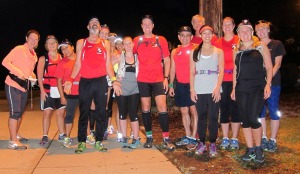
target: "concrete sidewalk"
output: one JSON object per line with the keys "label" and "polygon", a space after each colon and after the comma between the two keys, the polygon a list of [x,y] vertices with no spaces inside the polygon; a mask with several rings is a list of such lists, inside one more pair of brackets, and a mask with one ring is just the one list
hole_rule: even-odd
{"label": "concrete sidewalk", "polygon": [[[163,174],[180,174],[181,172],[158,150],[154,147],[150,149],[146,149],[141,146],[137,149],[134,150],[126,148],[121,148],[121,144],[116,142],[116,135],[110,135],[107,141],[104,141],[105,146],[108,148],[108,152],[98,152],[91,145],[87,145],[87,150],[82,154],[75,154],[74,151],[77,146],[77,129],[78,113],[77,111],[73,130],[71,135],[74,139],[74,141],[70,148],[63,148],[61,143],[57,141],[58,134],[57,129],[55,115],[52,116],[52,123],[49,132],[49,138],[52,140],[47,148],[39,147],[39,142],[42,136],[42,112],[37,110],[38,106],[35,105],[35,111],[27,110],[23,117],[23,122],[19,131],[21,135],[29,139],[28,144],[27,142],[28,149],[23,151],[19,151],[7,149],[7,145],[9,136],[7,124],[8,112],[0,112],[0,173],[3,174],[27,174],[31,173],[38,174],[56,173],[54,174],[66,173],[70,173],[74,174],[78,173],[85,174],[93,173],[110,174]],[[141,141],[145,143],[145,136],[140,132]],[[1,102],[1,107],[5,106],[3,100]]]}

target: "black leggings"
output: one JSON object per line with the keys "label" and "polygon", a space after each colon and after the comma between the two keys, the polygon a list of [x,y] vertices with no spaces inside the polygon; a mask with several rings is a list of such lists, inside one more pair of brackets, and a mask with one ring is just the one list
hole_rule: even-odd
{"label": "black leggings", "polygon": [[119,116],[120,120],[125,120],[127,119],[127,115],[128,113],[131,122],[138,121],[137,110],[138,112],[138,107],[140,99],[140,94],[138,93],[139,94],[135,94],[127,96],[117,96],[116,98],[118,106],[119,112]]}
{"label": "black leggings", "polygon": [[216,103],[213,101],[212,94],[197,94],[198,99],[196,103],[196,106],[198,114],[198,132],[201,143],[205,141],[207,125],[207,116],[209,120],[208,128],[209,130],[209,141],[212,143],[216,142],[218,131],[218,120],[219,106],[219,102]]}
{"label": "black leggings", "polygon": [[94,100],[95,105],[95,109],[96,131],[96,141],[101,141],[103,140],[104,130],[105,114],[105,110],[107,98],[107,86],[108,88],[106,77],[104,76],[102,77],[89,79],[83,78],[81,78],[79,85],[79,105],[80,113],[78,125],[78,142],[84,142],[86,141],[87,129],[88,122],[92,100]]}
{"label": "black leggings", "polygon": [[220,110],[221,111],[220,118],[220,122],[223,123],[228,123],[230,122],[235,123],[239,123],[241,122],[240,118],[238,114],[237,105],[236,101],[232,100],[230,94],[231,96],[232,88],[232,83],[231,81],[229,82],[223,82],[222,84],[222,88],[223,92],[221,93]]}
{"label": "black leggings", "polygon": [[250,128],[255,129],[260,128],[261,124],[258,119],[259,119],[259,116],[262,111],[265,101],[263,97],[264,97],[264,90],[262,89],[257,89],[257,90],[249,92],[236,91],[236,99],[238,107],[238,110],[240,114],[242,122],[242,127],[245,128]]}

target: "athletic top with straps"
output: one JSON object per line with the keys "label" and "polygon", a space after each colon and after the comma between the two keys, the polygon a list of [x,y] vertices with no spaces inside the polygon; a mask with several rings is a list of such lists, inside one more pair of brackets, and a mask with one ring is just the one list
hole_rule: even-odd
{"label": "athletic top with straps", "polygon": [[81,69],[80,71],[81,77],[86,78],[96,78],[104,76],[107,74],[106,70],[106,66],[107,52],[105,46],[104,40],[102,40],[98,43],[94,44],[95,43],[91,43],[86,39],[85,38],[83,45],[81,59]]}
{"label": "athletic top with straps", "polygon": [[[58,54],[58,56],[57,60],[52,60],[49,55],[48,53],[48,64],[44,71],[45,71],[44,73],[43,80],[43,84],[47,84],[51,86],[49,87],[57,87],[57,80],[55,76],[56,69],[58,64],[62,59],[60,54]],[[46,89],[45,87],[45,92],[50,92],[50,89]],[[46,60],[46,55],[45,58]],[[46,67],[46,62],[45,65]]]}
{"label": "athletic top with straps", "polygon": [[189,83],[190,81],[190,53],[193,49],[194,48],[193,44],[191,44],[185,47],[179,46],[176,50],[173,58],[175,63],[175,69],[177,81],[181,83]]}

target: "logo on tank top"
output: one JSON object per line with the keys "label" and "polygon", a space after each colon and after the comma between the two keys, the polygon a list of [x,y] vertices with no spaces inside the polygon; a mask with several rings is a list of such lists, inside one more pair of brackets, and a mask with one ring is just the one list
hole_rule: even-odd
{"label": "logo on tank top", "polygon": [[101,48],[97,48],[97,54],[102,54],[102,52]]}
{"label": "logo on tank top", "polygon": [[178,54],[176,55],[181,55],[183,53],[180,51],[176,53]]}

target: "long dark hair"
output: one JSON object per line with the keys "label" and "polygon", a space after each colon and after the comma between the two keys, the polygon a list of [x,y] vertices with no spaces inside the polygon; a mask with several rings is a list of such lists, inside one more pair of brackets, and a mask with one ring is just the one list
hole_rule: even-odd
{"label": "long dark hair", "polygon": [[200,53],[201,55],[201,50],[203,43],[202,41],[194,50],[193,54],[193,58],[194,62],[195,62],[199,61],[198,56]]}

